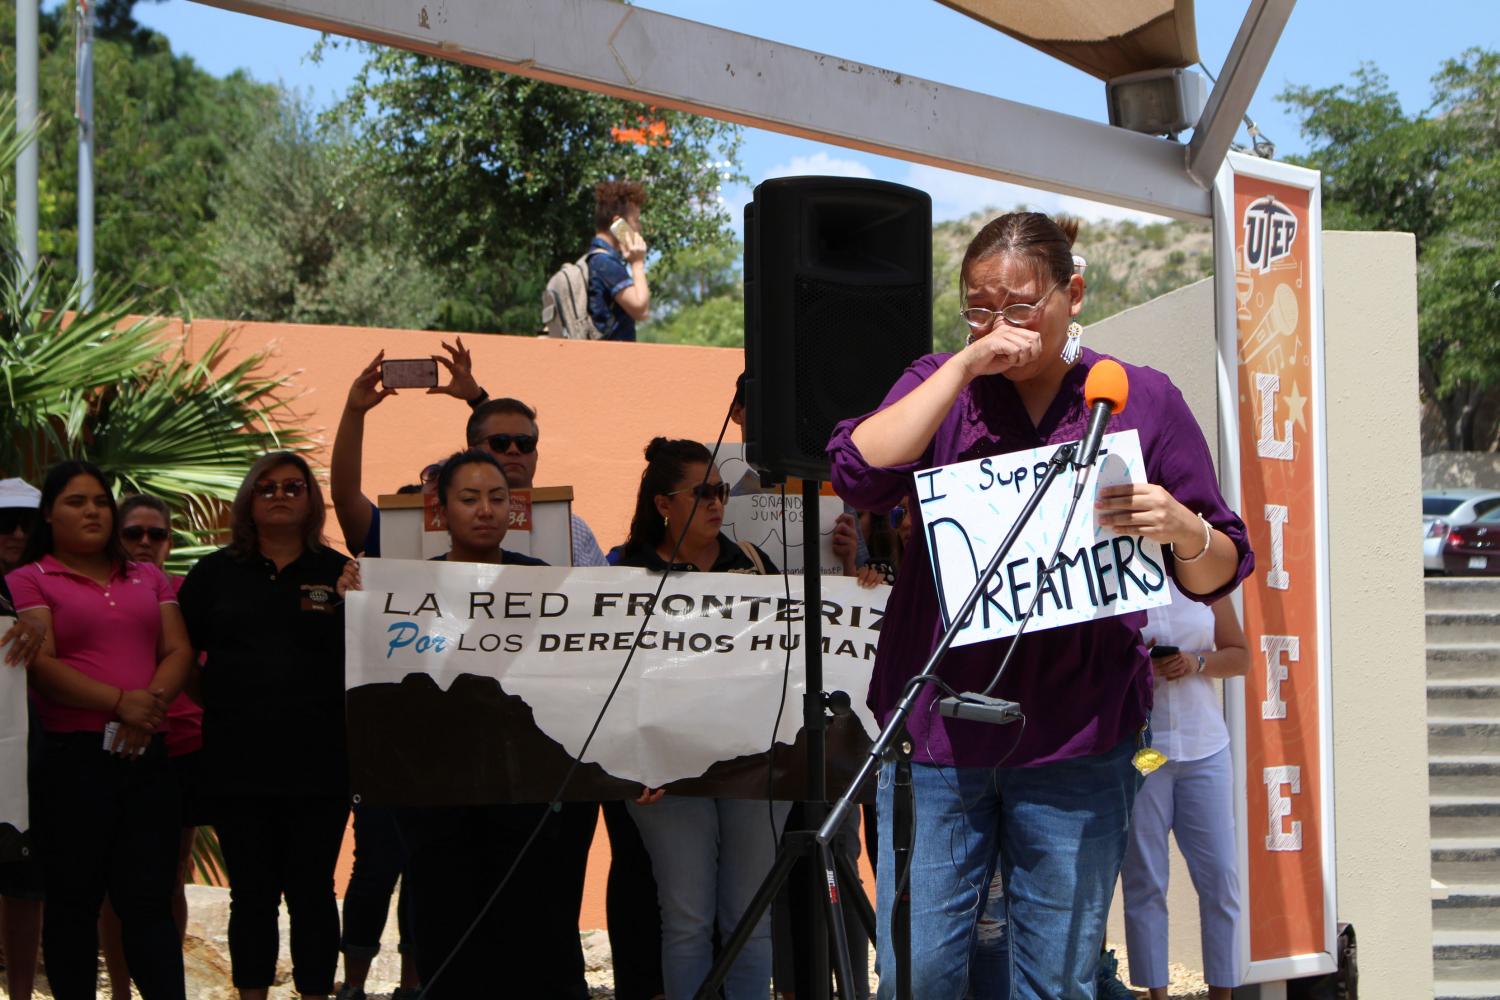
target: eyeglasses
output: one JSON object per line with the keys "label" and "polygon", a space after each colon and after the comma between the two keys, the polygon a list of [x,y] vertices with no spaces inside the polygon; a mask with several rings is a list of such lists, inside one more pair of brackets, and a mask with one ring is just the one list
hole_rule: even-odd
{"label": "eyeglasses", "polygon": [[519,435],[503,434],[493,434],[484,439],[491,451],[500,454],[507,452],[513,443],[521,454],[530,454],[535,451],[538,440],[537,435],[523,434]]}
{"label": "eyeglasses", "polygon": [[121,537],[132,543],[138,543],[145,537],[149,537],[152,542],[160,543],[168,539],[170,533],[167,529],[158,527],[147,527],[139,525],[133,525],[121,529]]}
{"label": "eyeglasses", "polygon": [[982,307],[970,307],[960,310],[960,314],[969,327],[976,332],[991,330],[998,318],[1003,317],[1007,323],[1013,326],[1024,326],[1032,320],[1048,298],[1062,283],[1058,282],[1033,303],[1012,303],[999,310],[993,310]]}
{"label": "eyeglasses", "polygon": [[731,487],[726,481],[715,484],[699,483],[691,487],[669,492],[663,495],[671,496],[686,492],[691,493],[695,498],[704,502],[718,501],[721,505],[726,504],[731,492]]}
{"label": "eyeglasses", "polygon": [[279,492],[289,499],[294,499],[307,491],[307,485],[304,479],[290,479],[277,483],[269,480],[258,482],[254,488],[255,495],[267,500],[274,499]]}
{"label": "eyeglasses", "polygon": [[18,527],[24,532],[28,534],[33,530],[38,522],[38,511],[30,508],[0,508],[0,535],[12,534]]}

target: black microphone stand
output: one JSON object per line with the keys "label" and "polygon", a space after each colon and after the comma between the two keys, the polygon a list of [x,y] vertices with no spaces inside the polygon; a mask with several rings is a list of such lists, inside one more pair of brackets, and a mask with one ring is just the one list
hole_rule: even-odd
{"label": "black microphone stand", "polygon": [[[726,937],[710,972],[695,994],[696,1000],[714,1000],[731,967],[799,859],[808,858],[820,876],[812,881],[809,899],[810,939],[808,979],[816,992],[828,989],[830,951],[835,958],[841,997],[852,997],[852,975],[837,888],[840,873],[848,884],[857,884],[858,874],[814,832],[828,812],[826,773],[826,731],[829,710],[841,715],[849,711],[849,696],[843,692],[823,692],[819,515],[820,481],[803,480],[803,496],[805,691],[803,699],[803,729],[805,733],[807,785],[802,808],[809,830],[785,832],[771,868],[733,931]],[[873,909],[862,892],[855,891],[856,912],[872,943],[876,939]]]}
{"label": "black microphone stand", "polygon": [[[1073,462],[1078,445],[1071,443],[1060,446],[1049,460],[1046,473],[946,629],[922,670],[908,682],[903,696],[852,782],[828,812],[814,839],[826,858],[831,843],[862,789],[885,759],[893,755],[896,763],[893,791],[892,838],[896,861],[895,882],[900,891],[893,907],[893,936],[897,1000],[912,1000],[910,945],[910,899],[908,887],[915,808],[911,782],[912,745],[905,725],[925,686],[936,679],[936,671],[957,635],[976,607],[991,577],[995,574],[1058,475]],[[1018,703],[980,694],[968,693],[942,699],[938,708],[946,716],[1004,725],[1022,718]],[[828,894],[836,907],[839,894],[836,872],[828,871]],[[847,954],[838,957],[841,965],[848,965]]]}

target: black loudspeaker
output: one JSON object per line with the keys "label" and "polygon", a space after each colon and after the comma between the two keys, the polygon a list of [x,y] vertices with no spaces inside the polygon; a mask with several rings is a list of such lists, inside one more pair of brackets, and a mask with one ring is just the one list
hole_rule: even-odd
{"label": "black loudspeaker", "polygon": [[744,253],[747,461],[775,482],[792,476],[821,481],[830,478],[826,445],[837,422],[875,409],[908,364],[931,351],[931,199],[926,193],[890,182],[835,177],[789,177],[765,181],[755,189],[753,202],[745,208]]}

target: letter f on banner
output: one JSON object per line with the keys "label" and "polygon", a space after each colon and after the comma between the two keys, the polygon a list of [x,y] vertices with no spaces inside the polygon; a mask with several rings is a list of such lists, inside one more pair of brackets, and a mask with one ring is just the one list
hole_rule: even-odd
{"label": "letter f on banner", "polygon": [[1300,655],[1300,642],[1297,636],[1263,635],[1260,642],[1261,649],[1265,656],[1266,668],[1266,696],[1262,703],[1262,718],[1268,720],[1287,718],[1287,705],[1281,696],[1281,684],[1289,678],[1289,667],[1282,662],[1282,653],[1286,655],[1287,662],[1297,662]]}
{"label": "letter f on banner", "polygon": [[1271,373],[1255,373],[1255,382],[1261,403],[1259,436],[1257,443],[1257,453],[1260,458],[1290,461],[1294,458],[1292,435],[1293,419],[1289,417],[1284,423],[1285,439],[1277,439],[1275,432],[1275,397],[1279,389],[1279,376]]}

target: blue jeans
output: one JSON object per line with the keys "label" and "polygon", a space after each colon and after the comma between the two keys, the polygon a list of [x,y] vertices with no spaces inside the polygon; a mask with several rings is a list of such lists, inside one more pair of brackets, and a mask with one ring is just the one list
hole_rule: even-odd
{"label": "blue jeans", "polygon": [[[911,954],[913,993],[924,1000],[1090,1000],[1109,907],[1125,846],[1131,810],[1140,779],[1131,762],[1138,742],[1133,738],[1102,754],[1031,768],[956,768],[916,764],[912,767],[915,813],[911,880]],[[877,869],[879,999],[895,997],[895,959],[890,932],[895,876],[891,833],[894,763],[884,766],[877,798],[880,852]],[[989,911],[1004,920],[1003,931],[978,936],[977,927],[997,865],[1006,891],[1003,907]]]}
{"label": "blue jeans", "polygon": [[[766,801],[698,798],[668,795],[651,806],[628,805],[651,859],[662,917],[662,961],[666,1000],[691,1000],[709,972],[714,958],[713,939],[715,924],[726,939],[771,868],[789,803],[775,802],[775,832]],[[724,988],[725,1000],[764,1000],[769,992],[772,969],[770,922],[764,916],[729,972]]]}

